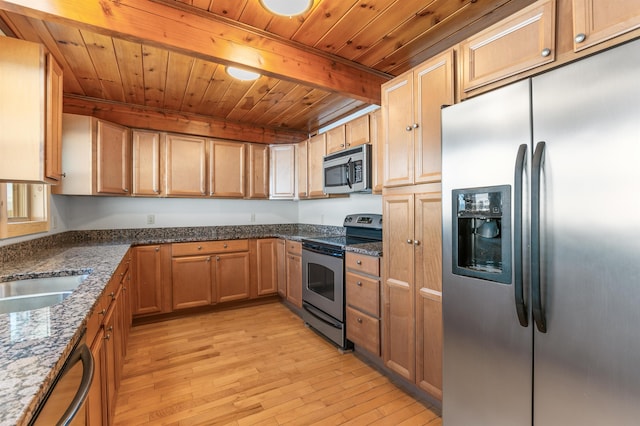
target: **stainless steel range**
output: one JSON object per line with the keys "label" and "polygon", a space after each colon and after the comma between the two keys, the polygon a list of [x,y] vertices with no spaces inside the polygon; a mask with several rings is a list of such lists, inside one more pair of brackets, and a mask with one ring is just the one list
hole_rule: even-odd
{"label": "stainless steel range", "polygon": [[345,318],[345,300],[344,267],[345,246],[350,245],[382,241],[382,215],[376,214],[351,214],[344,219],[345,236],[319,237],[302,240],[303,308],[303,318],[306,324],[316,330],[335,343],[342,349],[346,349],[352,346],[346,339]]}

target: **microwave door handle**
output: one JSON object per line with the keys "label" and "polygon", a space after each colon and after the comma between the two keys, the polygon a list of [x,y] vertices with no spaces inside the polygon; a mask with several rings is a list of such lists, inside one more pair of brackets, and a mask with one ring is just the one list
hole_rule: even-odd
{"label": "microwave door handle", "polygon": [[351,178],[352,174],[352,170],[354,169],[353,165],[352,160],[350,157],[349,159],[346,164],[347,164],[347,169],[346,174],[347,172],[346,179],[347,185],[348,185],[351,190],[352,188],[352,180]]}

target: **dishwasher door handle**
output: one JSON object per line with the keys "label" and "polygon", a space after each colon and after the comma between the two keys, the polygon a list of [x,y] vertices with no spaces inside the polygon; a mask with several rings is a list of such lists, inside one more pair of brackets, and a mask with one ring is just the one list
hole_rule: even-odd
{"label": "dishwasher door handle", "polygon": [[80,360],[83,364],[83,371],[80,385],[73,399],[58,423],[58,425],[69,425],[84,402],[89,392],[93,377],[94,371],[94,360],[91,352],[86,344],[82,344],[75,350],[69,361],[68,366],[63,372],[62,374],[64,374]]}

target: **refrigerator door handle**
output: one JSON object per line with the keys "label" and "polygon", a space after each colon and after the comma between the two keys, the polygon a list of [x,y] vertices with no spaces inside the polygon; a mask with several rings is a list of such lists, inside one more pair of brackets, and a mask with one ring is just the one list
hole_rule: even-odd
{"label": "refrigerator door handle", "polygon": [[540,198],[542,161],[544,156],[545,142],[543,141],[537,144],[534,152],[532,164],[531,207],[531,277],[532,299],[532,307],[533,317],[537,328],[542,334],[547,332],[545,311],[542,302],[541,293],[540,260],[541,262],[540,247]]}
{"label": "refrigerator door handle", "polygon": [[515,275],[514,282],[515,306],[519,322],[522,327],[528,327],[528,319],[526,303],[524,299],[523,280],[523,211],[522,207],[523,191],[523,179],[524,167],[527,150],[527,144],[520,144],[516,158],[515,166],[514,187],[515,185],[514,196],[514,274]]}

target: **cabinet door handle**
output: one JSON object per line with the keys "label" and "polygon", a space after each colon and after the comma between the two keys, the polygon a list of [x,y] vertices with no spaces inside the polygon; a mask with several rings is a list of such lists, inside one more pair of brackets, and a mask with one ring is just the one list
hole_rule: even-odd
{"label": "cabinet door handle", "polygon": [[418,246],[416,245],[420,245],[420,241],[419,240],[415,240],[413,241],[414,245]]}
{"label": "cabinet door handle", "polygon": [[197,249],[198,250],[202,250],[202,246],[198,246]]}
{"label": "cabinet door handle", "polygon": [[357,265],[361,265],[362,263],[362,261],[361,260],[357,260],[356,263]]}
{"label": "cabinet door handle", "polygon": [[586,34],[582,33],[580,33],[576,35],[574,39],[576,43],[581,43],[585,41],[586,39]]}
{"label": "cabinet door handle", "polygon": [[357,286],[362,287],[362,282],[360,281],[359,280],[356,284]]}
{"label": "cabinet door handle", "polygon": [[106,309],[103,309],[97,314],[101,315],[105,315],[106,313]]}
{"label": "cabinet door handle", "polygon": [[125,193],[129,192],[128,188],[124,188],[123,190]]}
{"label": "cabinet door handle", "polygon": [[115,298],[115,292],[111,292],[110,294],[109,292],[109,295],[113,301]]}
{"label": "cabinet door handle", "polygon": [[158,247],[156,247],[155,250],[157,252],[161,249]]}
{"label": "cabinet door handle", "polygon": [[406,127],[406,131],[410,132],[411,130],[412,132],[413,127],[411,125],[407,125]]}
{"label": "cabinet door handle", "polygon": [[544,57],[548,57],[551,53],[551,49],[547,48],[546,48],[541,51],[541,56]]}
{"label": "cabinet door handle", "polygon": [[223,249],[224,247],[225,249],[229,247],[228,246],[225,242],[223,245]]}
{"label": "cabinet door handle", "polygon": [[411,239],[407,239],[407,243],[409,244],[413,244],[413,240]]}
{"label": "cabinet door handle", "polygon": [[220,257],[218,256],[216,256],[216,261],[219,261],[220,259]]}
{"label": "cabinet door handle", "polygon": [[210,262],[211,261],[211,257],[208,257],[207,260],[207,262]]}
{"label": "cabinet door handle", "polygon": [[361,324],[363,322],[362,318],[357,318],[357,322]]}
{"label": "cabinet door handle", "polygon": [[108,332],[112,332],[113,330],[113,326],[110,326],[107,330]]}
{"label": "cabinet door handle", "polygon": [[104,339],[107,340],[108,340],[110,339],[110,335],[108,334],[106,335],[105,335]]}

